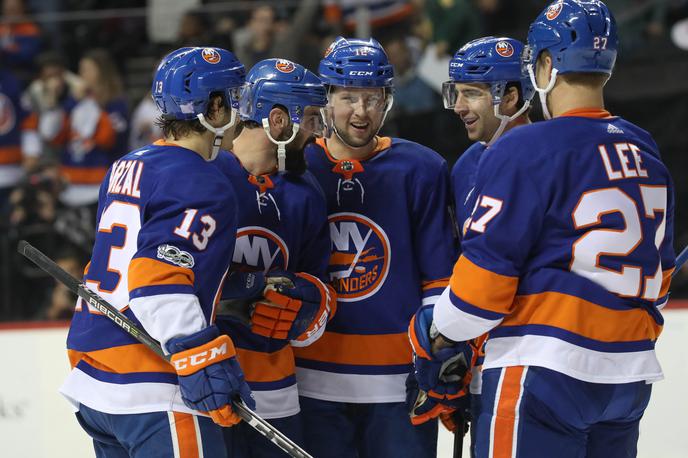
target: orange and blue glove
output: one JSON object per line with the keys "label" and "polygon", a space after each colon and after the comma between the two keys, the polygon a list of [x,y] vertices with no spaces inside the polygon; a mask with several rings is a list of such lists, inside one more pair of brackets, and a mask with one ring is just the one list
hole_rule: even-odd
{"label": "orange and blue glove", "polygon": [[336,301],[333,290],[316,277],[306,273],[294,273],[283,271],[272,271],[268,273],[267,278],[286,278],[290,282],[278,282],[268,285],[264,293],[264,299],[257,301],[251,315],[251,329],[253,333],[273,339],[287,339],[297,346],[301,343],[305,346],[313,340],[313,336],[321,334],[325,325],[334,313]]}
{"label": "orange and blue glove", "polygon": [[166,344],[166,348],[172,355],[170,361],[177,372],[182,399],[189,408],[202,412],[208,413],[215,423],[222,426],[231,426],[242,420],[232,409],[232,400],[241,399],[250,409],[255,410],[255,401],[236,358],[236,352],[232,340],[226,335],[220,335],[218,328],[213,325],[188,336],[170,339]]}
{"label": "orange and blue glove", "polygon": [[413,379],[407,380],[407,401],[412,423],[418,425],[441,415],[446,417],[457,409],[466,409],[469,403],[468,388],[471,378],[471,369],[477,359],[477,352],[472,342],[453,342],[442,337],[434,327],[432,322],[433,306],[424,306],[419,309],[412,319],[409,328],[409,336],[413,350],[414,366]]}

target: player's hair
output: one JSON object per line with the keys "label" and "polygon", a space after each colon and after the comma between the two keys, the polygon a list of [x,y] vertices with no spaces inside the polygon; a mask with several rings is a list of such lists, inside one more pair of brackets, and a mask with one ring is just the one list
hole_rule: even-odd
{"label": "player's hair", "polygon": [[[569,72],[557,76],[570,85],[590,87],[591,88],[596,88],[604,86],[611,76],[605,73],[585,72]],[[548,50],[544,50],[538,57],[538,64],[542,64],[546,56],[552,57]]]}
{"label": "player's hair", "polygon": [[[193,133],[202,134],[207,131],[207,130],[198,119],[188,120],[166,119],[162,116],[159,116],[155,121],[155,125],[162,130],[164,138],[172,138],[176,140],[187,137]],[[210,99],[217,97],[220,101],[220,107],[225,106],[225,99],[222,94],[218,92],[210,93]],[[209,117],[209,110],[206,111],[205,116]]]}

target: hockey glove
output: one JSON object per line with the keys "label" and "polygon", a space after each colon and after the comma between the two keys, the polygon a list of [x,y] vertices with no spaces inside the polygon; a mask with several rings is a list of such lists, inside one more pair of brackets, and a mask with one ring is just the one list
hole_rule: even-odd
{"label": "hockey glove", "polygon": [[[430,400],[451,408],[456,408],[465,404],[471,377],[471,368],[475,363],[477,352],[472,342],[452,342],[443,338],[432,325],[433,306],[425,306],[420,309],[412,319],[409,328],[409,335],[414,354],[414,373],[420,390],[426,392]],[[439,414],[439,407],[434,411]],[[444,345],[438,346],[439,341]]]}
{"label": "hockey glove", "polygon": [[231,401],[239,396],[251,410],[255,409],[255,402],[236,358],[236,353],[232,340],[226,335],[220,336],[217,327],[213,325],[188,336],[170,339],[165,346],[172,355],[171,362],[177,371],[182,399],[189,408],[202,412],[207,412],[215,423],[222,426],[231,426],[242,420],[232,410]]}
{"label": "hockey glove", "polygon": [[264,293],[264,300],[257,302],[251,316],[252,330],[255,334],[274,339],[290,339],[295,346],[302,346],[307,345],[321,335],[328,318],[334,313],[333,300],[334,292],[316,277],[305,273],[294,274],[284,271],[273,271],[268,274],[268,279],[275,277],[282,278],[288,278],[292,284],[281,282],[268,285]]}
{"label": "hockey glove", "polygon": [[273,284],[285,284],[293,287],[291,280],[285,277],[275,276],[266,277],[265,273],[259,272],[253,272],[233,271],[227,278],[224,283],[220,302],[218,306],[218,315],[229,316],[250,327],[251,323],[250,317],[254,307],[255,302],[263,298],[264,291],[267,286]]}

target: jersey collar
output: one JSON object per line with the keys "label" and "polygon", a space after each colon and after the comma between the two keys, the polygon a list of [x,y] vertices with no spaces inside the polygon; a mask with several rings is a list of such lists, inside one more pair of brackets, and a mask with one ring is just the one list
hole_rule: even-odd
{"label": "jersey collar", "polygon": [[578,108],[567,111],[557,117],[581,117],[597,119],[606,119],[614,117],[607,111],[603,109],[599,108],[589,108],[586,107],[582,108]]}
{"label": "jersey collar", "polygon": [[[391,137],[384,137],[376,136],[377,144],[374,150],[366,156],[356,161],[361,162],[371,159],[379,153],[391,147],[392,141]],[[336,159],[329,151],[324,138],[317,138],[316,142],[325,152],[327,157],[331,162],[336,163],[340,162],[340,160]]]}

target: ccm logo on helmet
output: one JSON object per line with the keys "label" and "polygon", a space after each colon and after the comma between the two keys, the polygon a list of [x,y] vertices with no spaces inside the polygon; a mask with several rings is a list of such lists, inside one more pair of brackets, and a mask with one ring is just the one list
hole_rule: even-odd
{"label": "ccm logo on helmet", "polygon": [[501,41],[497,43],[496,42],[495,48],[496,52],[501,56],[506,58],[507,57],[511,57],[514,53],[514,49],[510,42],[505,41]]}
{"label": "ccm logo on helmet", "polygon": [[350,70],[349,75],[354,76],[372,76],[374,72],[370,71],[351,71]]}
{"label": "ccm logo on helmet", "polygon": [[559,1],[559,2],[553,4],[549,6],[545,15],[548,20],[553,20],[558,17],[563,8],[563,4]]}
{"label": "ccm logo on helmet", "polygon": [[282,59],[280,59],[276,61],[275,66],[278,71],[285,73],[290,73],[294,71],[296,67],[295,67],[294,63],[288,60]]}
{"label": "ccm logo on helmet", "polygon": [[218,346],[208,348],[206,347],[203,351],[193,354],[182,355],[181,357],[173,359],[172,361],[177,372],[188,370],[194,371],[192,370],[198,366],[203,367],[208,365],[216,360],[221,360],[225,359],[224,356],[228,354],[228,346],[227,342],[224,342]]}
{"label": "ccm logo on helmet", "polygon": [[221,58],[221,57],[218,51],[212,48],[204,48],[202,51],[202,56],[205,61],[212,64],[216,64],[220,62]]}

